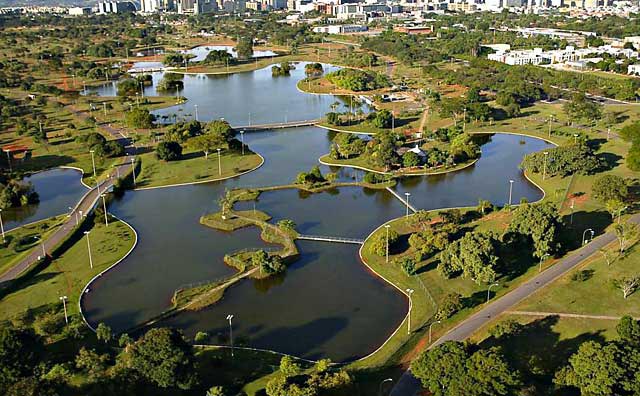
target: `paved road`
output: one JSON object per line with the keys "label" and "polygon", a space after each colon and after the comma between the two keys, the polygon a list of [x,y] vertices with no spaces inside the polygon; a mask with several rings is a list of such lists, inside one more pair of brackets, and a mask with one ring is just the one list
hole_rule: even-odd
{"label": "paved road", "polygon": [[[610,232],[600,236],[587,245],[567,257],[507,294],[487,305],[482,309],[459,324],[433,343],[430,348],[448,341],[462,341],[466,339],[479,329],[490,322],[498,316],[542,288],[546,286],[576,266],[584,260],[595,253],[601,248],[616,240],[615,235]],[[421,388],[419,381],[407,370],[391,391],[390,396],[415,396]],[[640,213],[631,218],[631,222],[640,223]]]}
{"label": "paved road", "polygon": [[[0,288],[7,286],[9,282],[15,279],[53,250],[73,232],[78,218],[90,212],[98,202],[101,193],[111,188],[117,179],[116,174],[126,174],[131,167],[131,161],[135,148],[129,144],[129,139],[120,131],[108,125],[99,125],[102,130],[111,135],[121,143],[126,146],[127,155],[119,165],[109,174],[107,179],[101,182],[98,187],[94,187],[87,192],[79,201],[61,226],[27,256],[8,270],[0,274]],[[70,107],[70,111],[80,118],[84,119],[89,118],[87,114]]]}

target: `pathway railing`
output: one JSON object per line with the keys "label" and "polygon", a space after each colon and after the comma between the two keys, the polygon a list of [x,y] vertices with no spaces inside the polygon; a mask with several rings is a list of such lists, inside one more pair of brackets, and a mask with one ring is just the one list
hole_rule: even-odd
{"label": "pathway railing", "polygon": [[297,239],[306,240],[318,241],[331,242],[339,243],[354,244],[362,245],[365,241],[363,239],[353,238],[339,237],[331,236],[309,235],[299,234]]}

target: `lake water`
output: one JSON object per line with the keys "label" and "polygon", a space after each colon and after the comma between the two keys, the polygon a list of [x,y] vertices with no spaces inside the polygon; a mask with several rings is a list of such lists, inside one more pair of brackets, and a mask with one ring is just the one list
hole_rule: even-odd
{"label": "lake water", "polygon": [[74,169],[67,169],[57,168],[37,173],[23,179],[23,182],[32,183],[39,196],[40,201],[38,204],[21,207],[6,209],[2,211],[2,218],[5,230],[9,230],[30,223],[38,221],[70,211],[68,207],[73,207],[88,190],[81,182],[82,173]]}

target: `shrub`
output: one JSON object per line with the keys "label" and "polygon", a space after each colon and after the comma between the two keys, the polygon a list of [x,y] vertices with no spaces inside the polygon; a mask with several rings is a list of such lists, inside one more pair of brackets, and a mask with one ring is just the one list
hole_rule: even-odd
{"label": "shrub", "polygon": [[435,320],[443,320],[447,319],[463,308],[462,297],[459,293],[450,293],[445,296],[441,302],[435,316]]}
{"label": "shrub", "polygon": [[171,161],[176,160],[181,158],[182,152],[182,146],[177,142],[171,141],[169,142],[162,142],[157,146],[156,150],[156,154],[157,158],[166,161]]}

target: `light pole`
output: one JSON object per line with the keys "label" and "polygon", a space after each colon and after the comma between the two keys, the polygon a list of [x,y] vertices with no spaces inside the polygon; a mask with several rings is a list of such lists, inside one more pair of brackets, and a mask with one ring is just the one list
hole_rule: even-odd
{"label": "light pole", "polygon": [[411,333],[411,321],[412,301],[412,295],[415,291],[412,289],[406,289],[409,301],[409,309],[407,317],[407,334],[410,335]]}
{"label": "light pole", "polygon": [[233,335],[232,330],[232,320],[234,316],[230,314],[225,318],[227,319],[229,323],[230,339],[231,350],[232,358],[234,357]]}
{"label": "light pole", "polygon": [[539,267],[539,272],[543,271],[542,270],[542,264],[545,258],[550,256],[549,254],[545,254],[540,258]]}
{"label": "light pole", "polygon": [[431,344],[432,340],[432,327],[434,324],[438,324],[442,322],[439,320],[435,322],[432,322],[429,327],[429,344]]}
{"label": "light pole", "polygon": [[574,223],[573,222],[573,216],[575,204],[575,199],[572,199],[571,205],[570,207],[571,211],[570,220],[570,224]]}
{"label": "light pole", "polygon": [[95,159],[95,155],[94,157],[95,150],[90,150],[91,158],[92,158],[92,162],[93,172],[94,180],[97,180],[96,172]]}
{"label": "light pole", "polygon": [[466,114],[467,110],[465,106],[464,110],[463,121],[463,132],[466,132]]}
{"label": "light pole", "polygon": [[406,217],[410,216],[409,215],[409,196],[412,195],[408,192],[405,192],[406,200]]}
{"label": "light pole", "polygon": [[5,239],[5,232],[2,219],[2,209],[0,209],[0,228],[2,235],[3,244],[4,244],[6,240]]}
{"label": "light pole", "polygon": [[219,176],[223,175],[222,174],[221,165],[221,148],[217,148],[218,156],[219,172]]}
{"label": "light pole", "polygon": [[543,172],[543,180],[547,179],[546,178],[546,173],[547,163],[549,152],[547,151],[545,151],[544,154]]}
{"label": "light pole", "polygon": [[385,225],[386,231],[386,262],[388,265],[389,259],[389,233],[390,225],[386,224],[388,225]]}
{"label": "light pole", "polygon": [[198,121],[198,105],[196,104],[194,105],[195,111],[195,121]]}
{"label": "light pole", "polygon": [[492,287],[500,285],[497,283],[493,283],[495,284],[492,284],[488,287],[487,292],[487,303],[489,302],[490,298],[490,291]]}
{"label": "light pole", "polygon": [[[580,246],[584,246],[585,245],[585,237],[587,232],[590,232],[591,234],[591,239],[593,239],[594,234],[594,230],[590,228],[584,230],[582,238],[582,245]],[[586,242],[587,244],[588,242],[588,241]]]}
{"label": "light pole", "polygon": [[87,231],[83,231],[86,236],[88,249],[88,253],[90,265],[90,268],[93,269],[93,266],[92,257],[90,244],[89,233],[91,232]]}
{"label": "light pole", "polygon": [[511,208],[512,200],[512,193],[514,180],[509,180],[510,185],[509,190],[509,197],[508,204],[509,208]]}
{"label": "light pole", "polygon": [[579,135],[576,133],[572,136],[574,136],[574,144],[577,144],[577,139]]}
{"label": "light pole", "polygon": [[392,382],[393,380],[392,378],[389,378],[382,380],[379,386],[379,389],[378,396],[382,396],[382,389],[383,385],[387,382]]}
{"label": "light pole", "polygon": [[134,165],[135,159],[133,158],[131,158],[132,174],[133,175],[134,189],[136,186],[136,180],[135,167],[135,163]]}
{"label": "light pole", "polygon": [[244,157],[244,132],[246,131],[242,130],[240,131],[241,137],[242,154]]}
{"label": "light pole", "polygon": [[102,193],[104,194],[101,194],[102,199],[103,203],[103,208],[105,219],[105,224],[108,228],[108,218],[106,204],[106,194]]}
{"label": "light pole", "polygon": [[68,298],[66,295],[58,298],[62,301],[63,305],[63,307],[65,319],[65,323],[68,324],[68,318],[66,306],[66,302]]}

